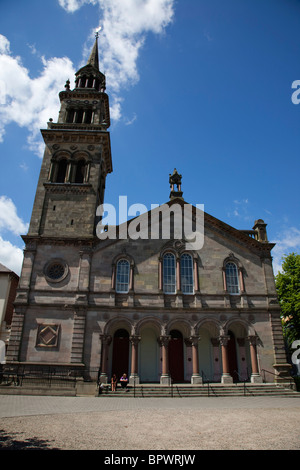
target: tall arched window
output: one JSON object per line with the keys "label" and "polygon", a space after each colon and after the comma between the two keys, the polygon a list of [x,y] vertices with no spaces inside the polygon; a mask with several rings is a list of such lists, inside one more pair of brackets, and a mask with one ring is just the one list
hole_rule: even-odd
{"label": "tall arched window", "polygon": [[116,292],[119,293],[128,293],[129,289],[130,277],[130,265],[129,261],[125,259],[122,259],[117,262],[116,273]]}
{"label": "tall arched window", "polygon": [[228,293],[233,294],[237,294],[240,292],[239,291],[238,270],[236,264],[232,262],[227,262],[225,268],[226,282],[226,286]]}
{"label": "tall arched window", "polygon": [[186,253],[184,253],[181,257],[180,261],[181,279],[181,289],[184,294],[193,294],[194,292],[194,279],[193,260],[192,256]]}
{"label": "tall arched window", "polygon": [[68,163],[66,159],[61,159],[58,164],[58,168],[57,173],[56,182],[60,183],[64,183],[65,181],[66,176],[67,168]]}
{"label": "tall arched window", "polygon": [[82,159],[78,161],[76,166],[75,183],[83,183],[85,178],[85,161],[86,160]]}
{"label": "tall arched window", "polygon": [[170,253],[166,253],[163,258],[163,287],[164,293],[168,294],[172,294],[176,293],[176,262],[174,254]]}

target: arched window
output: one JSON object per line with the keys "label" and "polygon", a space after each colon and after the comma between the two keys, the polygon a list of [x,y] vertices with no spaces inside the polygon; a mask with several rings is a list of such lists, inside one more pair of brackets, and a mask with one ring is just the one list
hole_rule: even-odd
{"label": "arched window", "polygon": [[66,159],[61,159],[58,164],[58,168],[57,173],[56,182],[60,183],[64,183],[65,181],[66,176],[67,168],[68,163]]}
{"label": "arched window", "polygon": [[82,183],[84,182],[85,172],[85,161],[86,160],[82,159],[78,161],[76,167],[75,179],[75,183]]}
{"label": "arched window", "polygon": [[194,279],[193,260],[192,256],[186,253],[184,253],[181,257],[180,261],[181,283],[181,289],[184,294],[193,294],[194,292]]}
{"label": "arched window", "polygon": [[125,259],[122,259],[117,262],[116,273],[116,292],[119,293],[128,293],[129,289],[130,277],[130,265],[129,261]]}
{"label": "arched window", "polygon": [[163,258],[163,287],[164,293],[168,294],[172,294],[176,293],[176,262],[174,254],[170,253],[166,253]]}
{"label": "arched window", "polygon": [[225,267],[226,283],[226,288],[229,294],[237,294],[240,292],[239,291],[238,270],[236,264],[232,262],[227,262]]}

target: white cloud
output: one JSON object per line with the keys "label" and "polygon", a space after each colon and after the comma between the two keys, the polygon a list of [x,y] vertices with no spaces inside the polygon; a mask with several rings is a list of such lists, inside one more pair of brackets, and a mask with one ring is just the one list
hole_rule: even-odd
{"label": "white cloud", "polygon": [[23,221],[17,214],[17,210],[16,207],[11,199],[5,196],[0,196],[0,228],[1,232],[4,229],[10,231],[16,235],[25,234],[28,229],[28,224]]}
{"label": "white cloud", "polygon": [[63,8],[67,11],[71,13],[75,12],[77,10],[82,6],[85,4],[96,4],[97,2],[97,0],[58,0],[61,7]]}
{"label": "white cloud", "polygon": [[94,41],[94,33],[101,28],[99,40],[101,70],[105,73],[109,90],[113,92],[112,99],[112,119],[121,119],[121,108],[119,94],[121,89],[134,84],[139,80],[139,76],[137,64],[139,53],[145,41],[147,33],[161,34],[172,20],[174,13],[174,0],[80,0],[59,0],[59,4],[67,11],[72,13],[87,3],[99,5],[99,25],[93,30],[90,38],[85,48],[85,57],[90,53],[92,41]]}
{"label": "white cloud", "polygon": [[140,50],[144,43],[147,33],[161,34],[167,25],[172,21],[173,15],[173,6],[174,0],[148,0],[144,1],[136,0],[112,0],[108,2],[104,0],[98,0],[102,15],[99,26],[103,28],[101,32],[99,41],[103,52],[103,65],[106,72],[108,82],[110,87],[117,91],[122,87],[135,82],[139,79],[137,64],[138,57]]}
{"label": "white cloud", "polygon": [[4,240],[0,235],[0,262],[5,266],[13,271],[17,274],[20,275],[23,259],[23,250],[15,246],[11,242]]}
{"label": "white cloud", "polygon": [[8,268],[14,271],[19,275],[21,270],[23,255],[22,249],[12,244],[10,241],[6,240],[2,237],[3,233],[1,232],[9,232],[14,235],[20,236],[22,234],[26,234],[28,229],[28,224],[23,221],[18,215],[16,206],[11,199],[5,196],[0,196],[0,233],[1,231],[0,240],[0,262]]}
{"label": "white cloud", "polygon": [[40,134],[40,129],[45,128],[46,124],[50,117],[56,119],[59,111],[59,105],[58,94],[63,88],[62,84],[64,84],[67,78],[74,76],[75,71],[69,58],[52,58],[48,60],[42,57],[43,70],[37,78],[32,79],[29,74],[29,71],[23,66],[20,57],[14,57],[10,54],[9,41],[4,36],[0,35],[0,142],[3,141],[6,125],[12,122],[16,123],[22,127],[27,127],[29,131],[28,142],[29,148],[42,157],[44,146]]}
{"label": "white cloud", "polygon": [[[106,75],[112,103],[111,108],[111,119],[117,121],[122,118],[120,90],[137,82],[139,78],[137,63],[140,50],[144,43],[147,33],[161,34],[167,25],[172,21],[174,0],[59,0],[59,5],[71,14],[86,4],[99,5],[99,26],[95,28],[85,48],[87,56],[90,52],[94,34],[101,26],[102,30],[99,38],[101,69]],[[39,76],[31,79],[29,70],[24,67],[20,57],[11,55],[9,39],[0,34],[0,142],[4,140],[5,129],[8,124],[13,122],[30,130],[27,142],[30,149],[42,158],[44,146],[40,133],[40,129],[45,127],[50,118],[57,119],[59,108],[58,93],[63,89],[63,85],[68,78],[73,80],[75,72],[72,62],[66,57],[61,58],[55,57],[46,59],[38,53],[34,45],[29,45],[31,52],[40,58],[43,68]]]}
{"label": "white cloud", "polygon": [[7,38],[4,36],[0,34],[0,54],[9,54],[10,50],[10,44]]}
{"label": "white cloud", "polygon": [[125,125],[132,125],[137,119],[137,115],[134,113],[133,117],[131,119],[127,119],[125,123]]}
{"label": "white cloud", "polygon": [[276,276],[278,272],[281,271],[282,259],[283,256],[293,252],[300,253],[300,230],[294,226],[289,228],[285,229],[277,240],[275,240],[276,246],[272,249],[273,261],[273,267],[274,273]]}

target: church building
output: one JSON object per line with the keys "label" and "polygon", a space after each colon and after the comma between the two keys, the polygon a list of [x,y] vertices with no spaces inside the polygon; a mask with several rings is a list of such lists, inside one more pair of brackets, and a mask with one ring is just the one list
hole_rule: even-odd
{"label": "church building", "polygon": [[[165,177],[171,188],[164,209],[168,212],[171,230],[168,238],[162,237],[162,217],[158,216],[158,237],[127,235],[138,232],[138,225],[150,230],[153,211],[149,211],[141,220],[131,219],[123,226],[103,226],[98,208],[104,204],[106,176],[113,171],[109,129],[110,115],[105,76],[99,69],[97,37],[88,61],[75,75],[75,88],[71,90],[69,80],[59,94],[60,108],[57,122],[49,121],[47,129],[40,130],[46,144],[28,233],[23,238],[25,245],[23,265],[16,297],[9,344],[7,351],[7,364],[62,367],[84,374],[96,381],[99,373],[102,383],[110,382],[111,374],[128,374],[130,383],[201,383],[205,381],[228,383],[243,381],[260,382],[266,373],[269,381],[283,381],[289,374],[289,365],[286,361],[280,318],[280,308],[276,294],[271,253],[274,246],[267,238],[266,224],[259,218],[248,231],[235,229],[185,201],[181,185],[184,178],[175,170]],[[179,236],[174,221],[177,212],[183,214],[185,208],[189,208],[187,218],[195,228],[198,215],[204,229],[201,246],[190,244],[183,230]]]}

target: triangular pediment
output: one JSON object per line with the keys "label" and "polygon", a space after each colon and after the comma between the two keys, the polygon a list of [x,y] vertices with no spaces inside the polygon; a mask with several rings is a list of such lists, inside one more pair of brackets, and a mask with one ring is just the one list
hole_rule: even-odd
{"label": "triangular pediment", "polygon": [[[199,229],[203,231],[203,241],[204,243],[205,233],[211,232],[223,239],[228,239],[253,251],[260,252],[269,252],[275,245],[268,242],[261,242],[254,238],[256,234],[254,230],[239,230],[214,217],[207,213],[198,206],[194,206],[188,203],[181,198],[175,198],[162,205],[130,219],[122,224],[107,226],[106,229],[107,236],[99,240],[99,249],[104,247],[103,243],[105,240],[105,245],[126,239],[135,240],[141,244],[143,240],[156,239],[163,241],[167,244],[174,244],[174,242],[179,241],[184,245],[186,249],[193,249],[193,245],[189,245],[188,242],[191,238],[191,227],[193,232]],[[175,213],[181,211],[190,229],[189,233],[185,233],[183,228],[180,236],[176,236],[176,233],[171,232],[169,238],[162,237],[161,218],[159,214],[166,209],[166,216],[173,215],[173,208]],[[199,220],[203,227],[196,227]],[[194,249],[201,249],[199,242]]]}

